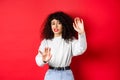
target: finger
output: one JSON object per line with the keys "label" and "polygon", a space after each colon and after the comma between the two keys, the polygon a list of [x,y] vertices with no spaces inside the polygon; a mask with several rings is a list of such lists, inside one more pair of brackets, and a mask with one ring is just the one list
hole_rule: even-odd
{"label": "finger", "polygon": [[47,53],[48,49],[48,47],[45,47],[45,53]]}
{"label": "finger", "polygon": [[80,20],[80,19],[81,18],[77,17],[76,16],[75,21]]}
{"label": "finger", "polygon": [[78,31],[78,27],[73,23],[74,30],[77,31]]}
{"label": "finger", "polygon": [[78,23],[81,23],[80,20],[79,16],[78,18],[77,16],[74,20],[75,24],[78,25]]}
{"label": "finger", "polygon": [[77,25],[77,21],[76,22],[75,20],[74,25],[76,28],[78,24]]}
{"label": "finger", "polygon": [[73,22],[73,27],[77,29],[78,27],[78,23],[76,21],[74,24]]}
{"label": "finger", "polygon": [[80,21],[83,25],[83,19],[80,19]]}
{"label": "finger", "polygon": [[44,54],[40,51],[37,51],[42,55]]}
{"label": "finger", "polygon": [[49,55],[49,60],[50,60],[52,56],[50,52],[49,54],[48,57]]}
{"label": "finger", "polygon": [[44,48],[44,53],[41,55],[45,56],[47,53],[47,47]]}
{"label": "finger", "polygon": [[80,18],[77,18],[76,21],[77,25],[79,23],[81,23]]}
{"label": "finger", "polygon": [[73,25],[74,29],[76,29],[76,26],[74,22]]}
{"label": "finger", "polygon": [[50,53],[49,57],[49,61],[51,59],[52,55]]}
{"label": "finger", "polygon": [[51,50],[51,48],[49,48],[49,53]]}
{"label": "finger", "polygon": [[79,19],[79,17],[75,17],[75,20]]}
{"label": "finger", "polygon": [[74,19],[74,24],[77,24],[77,18]]}
{"label": "finger", "polygon": [[75,24],[73,22],[73,26],[75,29]]}
{"label": "finger", "polygon": [[48,48],[48,55],[51,51],[51,48]]}

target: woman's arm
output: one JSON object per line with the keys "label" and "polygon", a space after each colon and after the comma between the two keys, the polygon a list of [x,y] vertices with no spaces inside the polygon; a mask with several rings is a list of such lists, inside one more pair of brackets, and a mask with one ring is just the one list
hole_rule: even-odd
{"label": "woman's arm", "polygon": [[76,56],[81,54],[85,52],[87,48],[86,36],[85,33],[83,20],[78,18],[77,16],[74,20],[73,26],[74,28],[78,33],[78,40],[74,39],[76,40],[73,40],[72,45],[72,52],[73,56]]}
{"label": "woman's arm", "polygon": [[43,40],[41,43],[40,47],[39,48],[38,53],[35,58],[36,62],[36,63],[38,66],[42,66],[50,60],[52,56],[51,55],[51,49],[46,46],[46,40]]}
{"label": "woman's arm", "polygon": [[78,41],[77,39],[73,40],[72,45],[72,55],[75,56],[83,54],[86,50],[87,49],[87,45],[85,33],[81,33],[83,34],[78,34]]}

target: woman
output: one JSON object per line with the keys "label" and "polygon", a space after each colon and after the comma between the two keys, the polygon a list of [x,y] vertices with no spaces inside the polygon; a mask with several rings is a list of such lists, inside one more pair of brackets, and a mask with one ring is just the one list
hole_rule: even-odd
{"label": "woman", "polygon": [[[35,58],[36,62],[38,66],[43,66],[44,64],[48,64],[49,66],[49,68],[47,72],[46,71],[45,79],[43,80],[74,80],[74,77],[70,68],[70,65],[72,57],[75,56],[82,55],[80,54],[84,53],[87,47],[85,32],[84,27],[83,20],[77,17],[73,20],[69,15],[63,12],[54,12],[48,16],[46,21],[44,27],[42,34],[44,38],[42,41],[38,50],[38,53]],[[74,37],[76,37],[76,31],[78,35],[78,39]]]}

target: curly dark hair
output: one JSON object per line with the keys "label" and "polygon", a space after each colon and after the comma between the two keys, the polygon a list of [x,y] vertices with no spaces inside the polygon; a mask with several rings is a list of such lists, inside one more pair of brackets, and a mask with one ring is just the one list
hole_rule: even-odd
{"label": "curly dark hair", "polygon": [[43,38],[48,39],[52,39],[54,36],[54,34],[51,28],[51,21],[54,19],[59,20],[62,24],[62,38],[68,41],[74,39],[72,38],[76,36],[76,32],[73,27],[73,19],[67,14],[61,11],[57,11],[59,12],[55,12],[49,15],[48,16],[46,20],[44,26],[43,24],[44,27],[42,33]]}

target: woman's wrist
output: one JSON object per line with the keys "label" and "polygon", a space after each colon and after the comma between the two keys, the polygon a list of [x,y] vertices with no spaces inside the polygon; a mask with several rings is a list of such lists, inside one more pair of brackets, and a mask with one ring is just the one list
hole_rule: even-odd
{"label": "woman's wrist", "polygon": [[81,32],[78,32],[79,35],[80,33],[80,35],[85,33],[85,31]]}
{"label": "woman's wrist", "polygon": [[42,61],[45,63],[47,63],[47,61]]}

